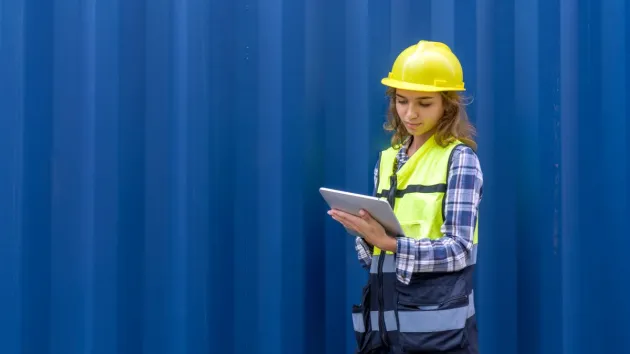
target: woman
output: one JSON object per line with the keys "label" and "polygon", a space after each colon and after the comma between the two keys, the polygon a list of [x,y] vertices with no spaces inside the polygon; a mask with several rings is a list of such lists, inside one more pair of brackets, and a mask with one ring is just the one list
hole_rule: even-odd
{"label": "woman", "polygon": [[420,41],[399,54],[388,77],[382,80],[390,100],[386,129],[393,132],[391,147],[381,152],[375,170],[375,196],[389,200],[405,235],[388,235],[380,224],[364,211],[358,216],[331,209],[328,213],[345,227],[361,235],[355,241],[360,261],[370,273],[360,304],[353,307],[352,316],[357,342],[357,353],[478,353],[477,330],[473,297],[473,273],[477,250],[477,216],[482,193],[483,175],[475,152],[476,145],[472,138],[474,129],[468,120],[459,91],[464,91],[463,74],[460,62],[447,45],[438,42]]}

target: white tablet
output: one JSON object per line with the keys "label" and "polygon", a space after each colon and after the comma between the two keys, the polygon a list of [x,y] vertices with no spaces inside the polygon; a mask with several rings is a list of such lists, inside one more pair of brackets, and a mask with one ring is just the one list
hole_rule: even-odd
{"label": "white tablet", "polygon": [[397,235],[404,236],[402,229],[391,207],[387,201],[371,196],[364,195],[326,188],[321,187],[319,191],[331,209],[337,209],[358,216],[361,209],[366,210],[375,220],[379,222],[390,235]]}

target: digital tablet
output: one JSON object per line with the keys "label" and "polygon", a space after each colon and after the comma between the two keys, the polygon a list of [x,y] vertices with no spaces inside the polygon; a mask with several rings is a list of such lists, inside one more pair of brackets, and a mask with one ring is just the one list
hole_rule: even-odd
{"label": "digital tablet", "polygon": [[[388,234],[404,236],[404,233],[391,207],[387,201],[371,196],[364,195],[326,188],[323,187],[319,189],[321,194],[331,209],[337,209],[358,216],[361,209],[365,210],[377,221],[382,225]],[[348,230],[352,234],[359,236],[352,232]]]}

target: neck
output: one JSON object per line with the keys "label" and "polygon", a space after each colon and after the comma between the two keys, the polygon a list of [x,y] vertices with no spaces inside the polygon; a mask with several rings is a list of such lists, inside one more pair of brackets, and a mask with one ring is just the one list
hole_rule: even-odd
{"label": "neck", "polygon": [[413,139],[407,150],[407,153],[409,157],[413,155],[416,151],[420,149],[420,147],[426,143],[430,137],[434,134],[434,130],[430,131],[420,135],[413,136]]}

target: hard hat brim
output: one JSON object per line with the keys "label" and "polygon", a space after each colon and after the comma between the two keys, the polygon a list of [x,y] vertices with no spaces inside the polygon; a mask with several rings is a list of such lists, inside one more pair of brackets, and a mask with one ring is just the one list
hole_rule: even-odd
{"label": "hard hat brim", "polygon": [[386,86],[398,89],[414,91],[427,92],[455,91],[465,91],[465,88],[463,86],[459,87],[448,87],[438,86],[419,84],[404,82],[397,80],[389,78],[383,78],[381,81],[382,84]]}

